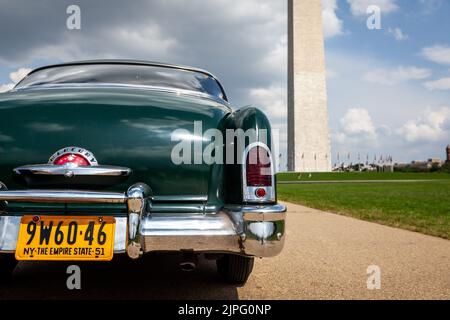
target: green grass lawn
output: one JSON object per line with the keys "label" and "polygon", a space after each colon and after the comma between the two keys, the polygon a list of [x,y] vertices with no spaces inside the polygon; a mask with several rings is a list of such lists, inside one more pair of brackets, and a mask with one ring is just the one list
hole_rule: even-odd
{"label": "green grass lawn", "polygon": [[316,181],[339,180],[416,180],[421,179],[425,180],[450,179],[450,173],[410,173],[396,172],[392,173],[364,172],[343,172],[321,173],[300,173],[290,172],[288,173],[281,173],[277,174],[278,181]]}
{"label": "green grass lawn", "polygon": [[[409,182],[350,183],[294,184],[278,184],[278,199],[300,204],[361,219],[441,237],[450,240],[450,180],[444,180],[440,174],[415,174],[400,174],[408,179],[416,179],[420,176],[424,179],[435,179],[431,181]],[[347,173],[334,180],[353,180],[358,173],[352,174]],[[330,175],[335,178],[335,174],[313,174],[317,179],[328,180]],[[369,175],[373,180],[382,179],[381,176],[375,176]]]}

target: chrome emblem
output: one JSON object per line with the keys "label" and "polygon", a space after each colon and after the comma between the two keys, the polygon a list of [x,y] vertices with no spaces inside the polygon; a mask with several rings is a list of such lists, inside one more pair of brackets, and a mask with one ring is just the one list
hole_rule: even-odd
{"label": "chrome emblem", "polygon": [[[13,174],[18,183],[24,184],[28,186],[39,187],[65,188],[70,187],[85,189],[103,188],[124,182],[132,173],[131,168],[108,165],[99,165],[97,160],[92,152],[86,149],[74,146],[63,148],[54,153],[45,164],[34,164],[21,166],[13,169]],[[2,203],[0,200],[0,211]],[[1,181],[0,188],[2,188]]]}
{"label": "chrome emblem", "polygon": [[64,155],[70,154],[75,155],[79,155],[83,157],[89,162],[90,166],[98,166],[98,162],[93,153],[90,151],[86,149],[78,147],[72,146],[70,147],[66,147],[61,149],[56,152],[49,158],[48,163],[49,164],[54,164],[55,161],[60,157]]}

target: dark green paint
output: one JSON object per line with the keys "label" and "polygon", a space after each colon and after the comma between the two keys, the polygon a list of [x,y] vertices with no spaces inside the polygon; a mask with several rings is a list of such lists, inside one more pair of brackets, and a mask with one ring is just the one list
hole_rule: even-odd
{"label": "dark green paint", "polygon": [[[171,149],[180,141],[171,141],[171,133],[177,129],[185,129],[194,134],[194,121],[202,121],[203,132],[210,128],[217,128],[223,131],[227,128],[270,128],[270,124],[262,112],[254,108],[246,108],[233,113],[227,105],[208,98],[174,94],[135,88],[97,88],[35,89],[0,94],[0,179],[11,189],[23,188],[12,181],[12,169],[20,165],[46,163],[51,155],[62,147],[77,146],[93,151],[100,164],[124,166],[133,169],[133,174],[124,184],[113,188],[122,191],[135,182],[145,182],[150,186],[156,196],[179,196],[183,195],[208,196],[208,203],[241,202],[241,175],[240,166],[193,164],[174,165],[171,160]],[[202,141],[203,150],[211,141]]]}

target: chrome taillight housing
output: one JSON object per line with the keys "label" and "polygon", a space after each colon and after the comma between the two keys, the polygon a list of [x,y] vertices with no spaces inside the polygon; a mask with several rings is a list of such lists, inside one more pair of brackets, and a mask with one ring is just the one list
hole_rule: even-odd
{"label": "chrome taillight housing", "polygon": [[275,192],[274,165],[271,152],[267,145],[261,142],[256,142],[249,145],[245,150],[243,155],[242,166],[243,196],[244,202],[259,203],[267,203],[275,201]]}

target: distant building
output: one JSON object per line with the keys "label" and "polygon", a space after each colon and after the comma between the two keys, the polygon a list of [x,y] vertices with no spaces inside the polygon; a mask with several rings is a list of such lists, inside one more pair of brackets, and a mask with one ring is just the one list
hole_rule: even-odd
{"label": "distant building", "polygon": [[[385,156],[387,157],[380,156],[377,162],[377,157],[374,158],[373,163],[369,163],[369,158],[368,154],[366,163],[359,163],[360,158],[358,153],[358,163],[344,163],[346,162],[339,163],[339,153],[337,157],[338,163],[335,163],[332,171],[341,172],[365,171],[388,172],[400,171],[401,172],[432,172],[441,170],[445,163],[450,164],[450,145],[446,145],[446,159],[445,161],[438,158],[430,158],[426,160],[415,160],[408,163],[397,163],[393,164],[392,156]],[[350,160],[350,152],[347,159]]]}
{"label": "distant building", "polygon": [[394,172],[394,166],[390,164],[389,165],[385,165],[379,166],[378,171],[379,172]]}
{"label": "distant building", "polygon": [[394,169],[402,169],[406,168],[411,164],[407,163],[395,163],[394,165]]}
{"label": "distant building", "polygon": [[432,164],[428,161],[412,161],[410,165],[411,168],[427,170],[431,168],[432,166]]}
{"label": "distant building", "polygon": [[428,163],[432,165],[436,165],[440,166],[444,163],[443,162],[441,159],[437,158],[430,158],[432,159],[428,159]]}
{"label": "distant building", "polygon": [[441,159],[437,158],[431,158],[426,161],[418,160],[413,161],[410,163],[398,163],[394,164],[394,168],[393,166],[394,171],[403,171],[406,169],[411,169],[415,171],[428,171],[433,168],[439,168],[443,165],[443,161]]}
{"label": "distant building", "polygon": [[332,171],[335,172],[393,172],[394,170],[394,165],[390,164],[377,164],[371,163],[372,164],[366,163],[367,164],[362,163],[352,164],[345,165],[347,164],[343,163],[340,165],[335,165]]}

